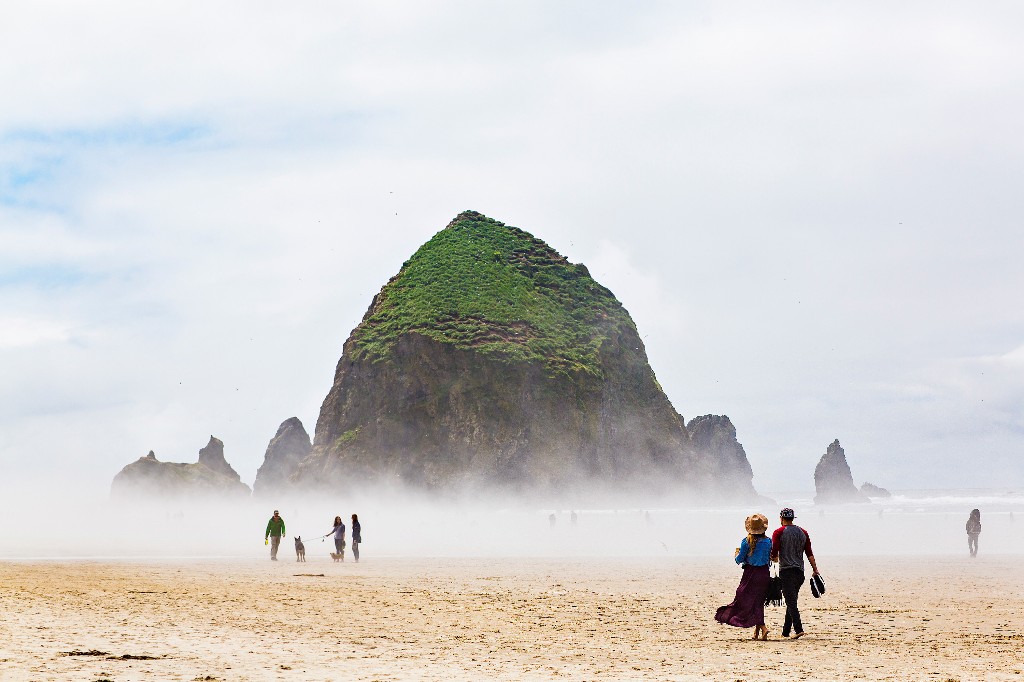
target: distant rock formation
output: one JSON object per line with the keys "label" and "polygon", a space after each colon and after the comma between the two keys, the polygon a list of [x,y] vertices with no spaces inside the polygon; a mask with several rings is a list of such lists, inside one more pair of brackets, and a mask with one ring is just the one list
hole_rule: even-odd
{"label": "distant rock formation", "polygon": [[854,484],[851,470],[847,462],[844,451],[837,438],[827,449],[815,468],[814,476],[816,492],[814,500],[815,504],[831,504],[868,501],[867,496],[860,492]]}
{"label": "distant rock formation", "polygon": [[290,489],[289,477],[297,471],[299,463],[310,454],[312,447],[310,439],[301,421],[296,417],[292,417],[282,423],[267,448],[263,463],[258,470],[253,487],[254,497],[280,493]]}
{"label": "distant rock formation", "polygon": [[697,452],[718,462],[725,476],[739,480],[749,480],[753,475],[752,469],[742,444],[737,440],[737,432],[729,417],[724,415],[703,415],[690,420],[686,426],[693,445]]}
{"label": "distant rock formation", "polygon": [[343,490],[383,483],[443,492],[462,489],[561,495],[578,490],[687,494],[707,499],[755,500],[751,471],[741,448],[731,447],[723,424],[710,427],[712,448],[708,453],[695,448],[685,424],[657,382],[633,320],[612,293],[593,279],[585,266],[573,264],[537,237],[469,210],[424,244],[376,295],[364,317],[344,345],[332,387],[321,408],[311,455],[303,461],[292,480],[303,489],[325,486]]}
{"label": "distant rock formation", "polygon": [[860,488],[860,492],[869,497],[878,498],[887,498],[891,497],[891,493],[887,489],[880,487],[866,481]]}
{"label": "distant rock formation", "polygon": [[240,481],[240,477],[227,462],[224,456],[224,446],[220,440],[211,436],[209,443],[200,450],[198,463],[184,463],[162,462],[157,459],[153,451],[126,466],[114,477],[111,488],[111,496],[115,499],[153,498],[204,497],[208,498],[243,497],[250,495],[250,488]]}
{"label": "distant rock formation", "polygon": [[211,435],[210,439],[207,445],[199,451],[198,464],[203,465],[215,472],[216,472],[236,481],[240,481],[240,477],[225,459],[223,442],[219,439]]}

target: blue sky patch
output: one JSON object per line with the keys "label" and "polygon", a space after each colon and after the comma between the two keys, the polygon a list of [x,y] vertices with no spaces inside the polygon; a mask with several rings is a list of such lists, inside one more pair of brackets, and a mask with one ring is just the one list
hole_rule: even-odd
{"label": "blue sky patch", "polygon": [[78,286],[88,282],[100,279],[99,275],[91,274],[73,266],[58,264],[38,265],[12,268],[0,267],[0,288],[13,287],[26,287],[48,290],[68,288]]}
{"label": "blue sky patch", "polygon": [[208,126],[192,123],[169,123],[139,124],[131,123],[91,128],[72,128],[51,130],[37,129],[24,129],[8,131],[1,139],[5,143],[24,143],[53,146],[68,147],[145,146],[158,147],[168,147],[193,142],[207,136],[210,132]]}

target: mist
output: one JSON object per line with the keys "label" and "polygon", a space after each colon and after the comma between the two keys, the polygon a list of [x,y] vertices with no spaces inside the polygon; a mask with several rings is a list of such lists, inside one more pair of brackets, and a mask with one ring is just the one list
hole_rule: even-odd
{"label": "mist", "polygon": [[[432,499],[421,493],[369,490],[357,495],[300,495],[221,502],[202,499],[111,500],[105,492],[20,490],[6,496],[7,522],[0,557],[7,559],[145,559],[200,558],[265,559],[270,553],[262,538],[269,518],[276,508],[285,520],[287,537],[281,541],[279,560],[295,560],[293,538],[302,537],[308,562],[330,562],[332,520],[340,515],[351,534],[350,514],[358,514],[362,527],[361,561],[410,557],[658,557],[719,557],[728,562],[744,534],[743,519],[754,512],[766,514],[775,528],[780,507],[791,506],[798,512],[796,523],[809,531],[818,560],[827,565],[828,557],[967,554],[964,524],[972,507],[982,510],[981,554],[1024,554],[1024,490],[907,491],[863,505],[814,506],[811,493],[774,494],[772,503],[719,506],[683,504],[676,498],[649,498],[638,503],[571,507],[525,498]],[[351,562],[351,546],[345,552]]]}

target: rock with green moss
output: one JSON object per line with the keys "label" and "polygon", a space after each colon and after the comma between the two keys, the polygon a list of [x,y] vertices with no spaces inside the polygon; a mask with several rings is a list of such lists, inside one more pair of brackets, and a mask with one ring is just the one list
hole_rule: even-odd
{"label": "rock with green moss", "polygon": [[202,498],[217,500],[249,497],[250,488],[241,481],[239,476],[225,459],[223,442],[211,435],[208,445],[201,449],[197,463],[160,462],[153,452],[124,467],[114,478],[111,489],[111,498],[120,499],[154,500],[164,498]]}
{"label": "rock with green moss", "polygon": [[384,483],[431,490],[495,490],[544,494],[589,490],[661,492],[753,498],[750,470],[695,450],[684,423],[657,382],[632,319],[613,293],[592,278],[585,266],[569,262],[539,238],[468,210],[423,245],[376,295],[364,317],[344,345],[332,387],[321,408],[311,454],[292,476],[297,484],[343,490]]}

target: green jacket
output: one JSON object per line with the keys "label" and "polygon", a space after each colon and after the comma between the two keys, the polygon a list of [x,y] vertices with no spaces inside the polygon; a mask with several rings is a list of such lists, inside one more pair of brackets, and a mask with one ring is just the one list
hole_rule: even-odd
{"label": "green jacket", "polygon": [[267,524],[265,536],[279,537],[285,535],[285,524],[283,519],[279,515],[275,521],[275,517],[271,517]]}

